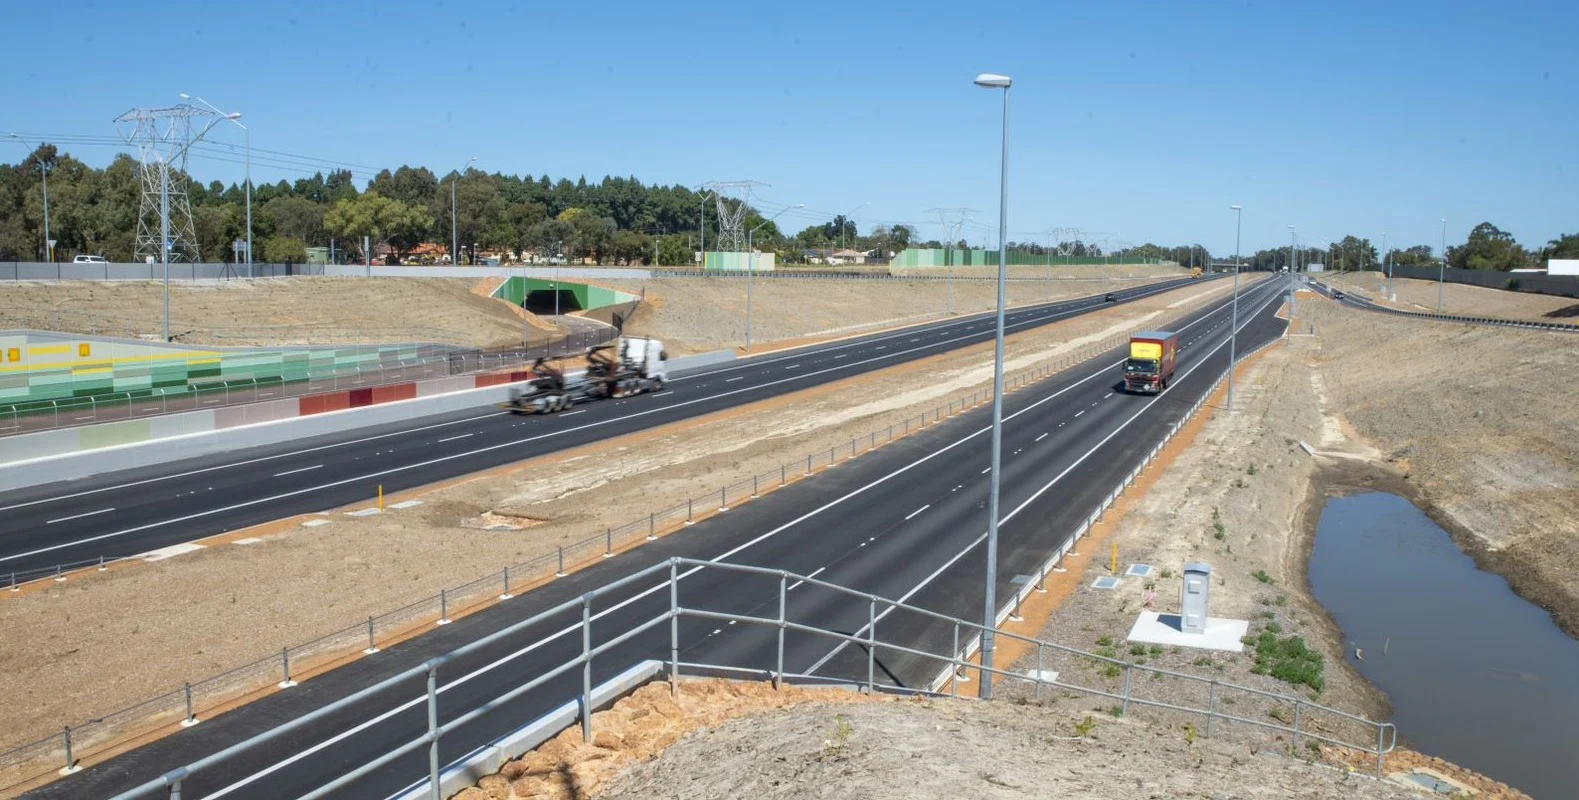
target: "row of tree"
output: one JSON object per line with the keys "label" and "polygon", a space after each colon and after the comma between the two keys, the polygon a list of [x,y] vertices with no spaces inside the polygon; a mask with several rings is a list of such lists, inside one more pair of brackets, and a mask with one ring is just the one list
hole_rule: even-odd
{"label": "row of tree", "polygon": [[[599,183],[493,174],[473,169],[438,175],[424,167],[404,166],[376,174],[365,191],[358,191],[349,172],[337,171],[253,187],[254,260],[301,263],[308,247],[334,246],[338,254],[361,259],[364,236],[402,259],[431,242],[425,250],[449,253],[452,238],[460,244],[460,261],[475,261],[478,250],[624,263],[690,264],[695,251],[717,241],[716,215],[710,194],[682,186],[646,185],[635,178],[605,177]],[[101,255],[113,261],[132,261],[141,191],[137,163],[124,154],[97,170],[45,143],[17,165],[0,164],[0,260],[32,260],[44,258],[42,172],[49,177],[49,235],[57,240],[56,258],[65,261],[77,254]],[[914,229],[904,225],[877,226],[863,234],[854,221],[841,215],[788,236],[752,208],[745,218],[759,249],[776,251],[781,261],[794,262],[838,248],[885,254],[911,246],[944,247],[940,241],[917,242]],[[1528,249],[1490,222],[1477,224],[1463,244],[1448,248],[1448,265],[1472,269],[1505,270],[1542,264],[1547,258],[1579,258],[1579,234],[1566,234],[1540,248]],[[191,181],[188,187],[200,251],[204,260],[217,261],[231,256],[230,242],[247,238],[244,187]],[[1326,249],[1305,248],[1293,253],[1298,264],[1325,263],[1332,269],[1370,268],[1384,261],[1368,239],[1348,236]],[[1213,255],[1201,245],[1165,246],[1148,243],[1111,251],[1118,257],[1207,264]],[[1248,268],[1276,270],[1288,265],[1288,248],[1262,250],[1244,259]],[[1437,264],[1429,245],[1392,249],[1393,264]],[[1103,256],[1103,247],[1078,240],[1054,247],[1055,255]],[[1009,242],[1010,250],[1047,254],[1043,244]]]}

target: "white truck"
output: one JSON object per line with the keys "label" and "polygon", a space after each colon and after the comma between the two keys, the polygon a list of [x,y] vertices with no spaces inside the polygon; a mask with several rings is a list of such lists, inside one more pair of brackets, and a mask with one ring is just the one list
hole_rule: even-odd
{"label": "white truck", "polygon": [[526,387],[514,391],[503,407],[520,414],[545,414],[564,410],[579,402],[608,398],[619,398],[662,390],[667,378],[666,367],[667,355],[661,340],[638,337],[622,337],[614,343],[588,348],[585,353],[587,365],[583,373],[567,374],[544,358],[539,358],[531,368],[534,376]]}

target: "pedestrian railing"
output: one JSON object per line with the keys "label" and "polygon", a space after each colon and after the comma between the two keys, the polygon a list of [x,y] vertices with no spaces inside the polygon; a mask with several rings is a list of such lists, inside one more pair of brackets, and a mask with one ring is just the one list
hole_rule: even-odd
{"label": "pedestrian railing", "polygon": [[[440,743],[485,715],[563,676],[580,675],[578,722],[585,742],[595,734],[593,667],[613,651],[647,632],[668,628],[668,649],[637,656],[664,661],[672,688],[687,674],[714,674],[771,680],[779,687],[790,681],[852,684],[870,692],[959,696],[959,685],[989,675],[1006,683],[1030,685],[1035,693],[1058,691],[1110,698],[1119,702],[1116,714],[1153,708],[1201,719],[1207,736],[1216,735],[1218,725],[1243,725],[1290,735],[1295,742],[1314,741],[1375,754],[1379,774],[1386,754],[1396,747],[1396,728],[1391,723],[1376,722],[1313,702],[1307,697],[1267,691],[1200,676],[1133,663],[994,628],[991,634],[1043,652],[1047,650],[1120,669],[1122,680],[1050,678],[1042,671],[1022,673],[972,663],[957,649],[883,639],[877,628],[885,615],[898,611],[937,630],[951,630],[954,643],[989,632],[984,625],[787,571],[673,557],[563,603],[204,758],[176,767],[116,796],[115,800],[129,800],[161,793],[178,798],[184,782],[375,698],[394,706],[425,705],[428,724],[423,732],[336,776],[329,776],[305,797],[321,797],[346,788],[403,757],[426,752],[428,768],[415,787],[434,798],[442,797]],[[578,655],[539,671],[502,694],[472,706],[443,724],[440,690],[452,664],[537,625],[569,623],[545,640],[580,641]],[[733,663],[681,661],[681,620],[703,620],[775,632],[771,662],[759,655]],[[681,604],[682,583],[708,571],[777,582],[776,614],[769,616]],[[786,669],[786,635],[793,633],[864,651],[864,669],[815,675]],[[811,586],[849,607],[865,609],[872,624],[855,634],[794,620],[789,612],[790,591]],[[612,634],[593,628],[607,597],[647,583],[649,593],[668,600],[667,607]],[[885,661],[905,657],[933,664],[949,677],[947,692],[907,685],[887,670]],[[1145,691],[1164,684],[1183,684],[1186,691]],[[1198,701],[1196,687],[1206,687],[1205,702]],[[1137,675],[1155,676],[1151,682],[1135,680]],[[270,764],[251,764],[249,769],[266,769]]]}

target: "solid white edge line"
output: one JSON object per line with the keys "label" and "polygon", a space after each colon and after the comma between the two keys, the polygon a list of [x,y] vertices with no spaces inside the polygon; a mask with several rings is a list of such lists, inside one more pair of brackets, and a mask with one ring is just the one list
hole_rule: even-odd
{"label": "solid white edge line", "polygon": [[273,477],[281,477],[313,470],[323,467],[325,465],[319,464],[320,465],[315,465],[286,471],[274,474]]}
{"label": "solid white edge line", "polygon": [[112,507],[95,511],[87,512],[52,520],[48,520],[45,524],[51,524],[84,518],[110,512],[117,510]]}

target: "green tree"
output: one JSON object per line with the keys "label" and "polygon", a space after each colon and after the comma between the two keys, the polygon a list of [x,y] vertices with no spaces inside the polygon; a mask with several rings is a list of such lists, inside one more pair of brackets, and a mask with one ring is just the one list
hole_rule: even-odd
{"label": "green tree", "polygon": [[299,264],[307,261],[307,246],[304,241],[293,236],[283,235],[276,235],[270,237],[262,242],[263,246],[258,256],[271,262]]}
{"label": "green tree", "polygon": [[[324,226],[331,235],[349,242],[349,250],[360,250],[363,237],[369,237],[373,245],[388,244],[395,249],[397,257],[402,257],[420,242],[430,228],[430,220],[423,211],[370,191],[357,197],[339,200],[325,215]],[[370,258],[371,254],[363,253],[363,258]]]}
{"label": "green tree", "polygon": [[256,216],[255,226],[264,228],[271,234],[295,239],[307,244],[326,244],[324,223],[325,209],[323,205],[299,196],[276,197],[263,205]]}
{"label": "green tree", "polygon": [[1556,239],[1550,240],[1546,246],[1539,252],[1538,257],[1542,263],[1549,259],[1579,259],[1579,234],[1562,234]]}
{"label": "green tree", "polygon": [[1482,222],[1473,228],[1465,245],[1448,248],[1447,259],[1449,266],[1469,269],[1507,271],[1523,266],[1529,261],[1528,253],[1518,244],[1510,233],[1501,230],[1489,222]]}

